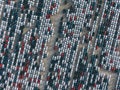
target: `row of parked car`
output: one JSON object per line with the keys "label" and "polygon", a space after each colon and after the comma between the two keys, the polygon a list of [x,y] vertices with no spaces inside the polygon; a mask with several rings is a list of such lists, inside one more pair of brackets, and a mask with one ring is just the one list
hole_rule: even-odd
{"label": "row of parked car", "polygon": [[[72,90],[83,90],[81,89],[90,90],[108,90],[109,83],[111,82],[110,79],[111,76],[108,76],[104,74],[99,73],[99,68],[103,68],[105,69],[116,73],[119,74],[119,68],[120,70],[119,64],[119,60],[120,56],[119,52],[120,52],[118,47],[119,43],[119,14],[120,10],[119,6],[120,4],[119,0],[114,1],[110,0],[106,0],[103,2],[102,0],[94,1],[84,0],[86,1],[80,0],[72,0],[74,4],[64,13],[66,15],[67,21],[63,22],[62,23],[62,18],[61,20],[59,29],[58,34],[59,32],[59,39],[57,39],[54,48],[56,52],[51,59],[51,62],[46,83],[45,89],[48,90],[66,90],[69,88]],[[119,80],[117,80],[117,84],[115,88],[113,87],[115,90],[119,90]],[[83,45],[82,49],[81,49],[79,53],[79,45]],[[115,44],[114,47],[111,45],[113,44],[108,44],[108,42]],[[113,47],[114,51],[113,51],[109,48],[108,47]],[[110,63],[111,57],[115,57],[114,58]],[[107,47],[108,52],[104,53],[105,52]],[[106,59],[105,59],[108,55],[110,57]],[[78,52],[79,54],[76,53]],[[102,63],[105,62],[107,63]],[[75,67],[75,72],[74,70]]]}
{"label": "row of parked car", "polygon": [[[50,16],[54,14],[58,11],[59,3],[61,3],[57,0],[50,0],[52,1],[46,0],[1,0],[0,3],[1,24],[0,25],[0,83],[2,86],[0,89],[4,88],[4,90],[39,90],[39,89],[42,84],[42,82],[43,76],[41,72],[45,71],[45,67],[43,62],[43,58],[46,58],[48,53],[47,52],[47,48],[46,43],[49,41],[53,34],[54,29],[50,19]],[[29,30],[26,32],[24,31]]]}
{"label": "row of parked car", "polygon": [[[63,14],[65,15],[66,21],[64,21],[62,16],[58,29],[58,36],[53,47],[55,54],[51,57],[50,62],[49,69],[47,73],[47,77],[46,77],[44,90],[69,90],[67,89],[76,90],[108,90],[110,80],[110,76],[103,74],[99,73],[99,68],[103,68],[118,74],[116,83],[115,90],[120,90],[120,51],[119,47],[120,41],[120,1],[118,0],[112,1],[114,0],[104,0],[104,2],[101,0],[72,0],[72,4],[68,10],[64,9]],[[2,0],[0,3],[0,13],[1,17],[0,32],[0,85],[3,85],[0,89],[11,90],[39,90],[43,82],[44,77],[42,73],[44,71],[46,71],[45,65],[43,60],[48,56],[48,52],[47,42],[49,42],[54,33],[54,28],[50,18],[52,14],[53,15],[57,13],[60,6],[60,0],[17,0]]]}

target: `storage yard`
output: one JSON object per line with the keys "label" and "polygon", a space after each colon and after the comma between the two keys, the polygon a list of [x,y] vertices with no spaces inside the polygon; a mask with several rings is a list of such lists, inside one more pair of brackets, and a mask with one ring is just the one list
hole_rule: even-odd
{"label": "storage yard", "polygon": [[0,0],[0,90],[120,90],[120,0]]}

